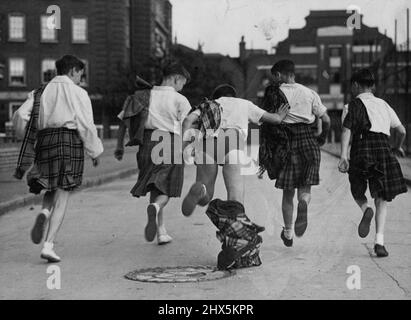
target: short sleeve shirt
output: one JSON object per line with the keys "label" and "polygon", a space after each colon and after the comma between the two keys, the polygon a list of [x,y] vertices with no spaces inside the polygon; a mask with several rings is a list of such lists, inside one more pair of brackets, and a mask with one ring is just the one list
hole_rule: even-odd
{"label": "short sleeve shirt", "polygon": [[284,93],[287,98],[288,102],[290,106],[290,110],[283,122],[291,124],[300,123],[312,124],[315,120],[316,117],[322,117],[326,113],[327,109],[322,103],[320,96],[316,92],[309,88],[297,83],[291,84],[282,84],[279,89]]}

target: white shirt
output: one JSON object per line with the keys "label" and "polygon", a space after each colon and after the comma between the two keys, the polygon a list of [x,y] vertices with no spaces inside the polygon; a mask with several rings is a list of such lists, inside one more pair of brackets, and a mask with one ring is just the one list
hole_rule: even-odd
{"label": "white shirt", "polygon": [[239,130],[246,141],[248,135],[248,126],[249,122],[259,125],[262,117],[266,111],[260,108],[248,100],[243,99],[239,98],[229,97],[221,97],[215,101],[220,104],[222,108],[222,119],[221,128],[224,129],[234,128]]}
{"label": "white shirt", "polygon": [[[400,120],[395,112],[387,102],[382,99],[376,97],[370,92],[368,93],[363,93],[358,95],[357,98],[361,99],[366,109],[368,117],[370,121],[371,125],[371,132],[387,134],[385,135],[390,136],[390,128],[395,128],[402,125]],[[343,122],[348,112],[348,105],[345,105],[343,111],[342,120]]]}
{"label": "white shirt", "polygon": [[[68,76],[55,76],[46,87],[41,97],[40,104],[38,124],[38,130],[49,128],[58,128],[63,127],[78,131],[86,152],[92,158],[96,158],[103,153],[103,146],[101,141],[98,137],[93,118],[92,104],[87,92],[76,84]],[[30,117],[34,101],[34,92],[30,93],[27,101],[17,111],[22,119],[29,119]]]}
{"label": "white shirt", "polygon": [[322,117],[328,109],[323,105],[319,96],[315,91],[300,84],[296,83],[292,84],[285,84],[281,84],[280,89],[286,96],[290,106],[290,110],[283,122],[291,124],[300,123],[312,124],[315,120],[315,117]]}
{"label": "white shirt", "polygon": [[173,87],[163,86],[154,86],[151,92],[148,118],[145,127],[148,129],[156,130],[157,129],[174,133],[174,134],[181,135],[182,129],[182,122],[192,108],[187,98],[176,91]]}

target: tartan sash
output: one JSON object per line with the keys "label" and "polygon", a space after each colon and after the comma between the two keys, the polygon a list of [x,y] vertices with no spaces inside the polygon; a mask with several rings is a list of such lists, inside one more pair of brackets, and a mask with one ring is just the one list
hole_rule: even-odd
{"label": "tartan sash", "polygon": [[29,121],[26,128],[24,139],[23,139],[14,175],[15,178],[21,180],[27,171],[33,164],[36,156],[35,147],[37,136],[38,119],[40,106],[40,102],[41,96],[47,84],[46,84],[36,90],[34,94],[34,99],[32,111]]}
{"label": "tartan sash", "polygon": [[201,114],[199,120],[199,128],[201,133],[203,137],[207,137],[211,136],[219,130],[221,125],[222,108],[221,105],[214,100],[209,100],[205,97],[204,101],[194,108],[194,110],[200,110]]}

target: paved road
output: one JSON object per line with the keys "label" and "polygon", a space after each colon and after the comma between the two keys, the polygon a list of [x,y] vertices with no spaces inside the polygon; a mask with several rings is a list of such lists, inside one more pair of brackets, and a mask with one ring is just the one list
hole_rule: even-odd
{"label": "paved road", "polygon": [[[129,271],[140,268],[162,266],[215,265],[220,244],[215,237],[215,229],[202,210],[197,210],[190,219],[183,217],[179,211],[180,201],[172,200],[167,210],[168,230],[175,240],[171,245],[159,247],[154,243],[146,243],[143,238],[146,199],[134,199],[129,196],[129,191],[136,178],[135,176],[75,194],[69,207],[69,212],[58,239],[57,251],[64,259],[59,265],[61,270],[61,290],[47,290],[47,266],[39,257],[39,248],[29,242],[29,234],[36,212],[26,207],[0,217],[0,299],[234,299],[410,299],[411,285],[411,193],[403,195],[390,206],[386,237],[390,257],[383,259],[374,258],[370,253],[373,243],[373,234],[364,240],[357,237],[356,227],[361,215],[350,197],[346,176],[338,173],[336,167],[336,159],[327,154],[323,154],[321,186],[314,189],[307,233],[302,239],[296,240],[293,248],[285,248],[279,238],[281,227],[280,194],[268,179],[260,180],[254,176],[247,177],[247,187],[246,208],[250,217],[267,228],[263,235],[264,241],[261,254],[263,262],[261,267],[239,270],[235,276],[221,280],[192,284],[156,284],[133,282],[122,277]],[[352,265],[358,266],[361,271],[361,290],[348,290],[346,283],[348,277],[347,268]],[[194,167],[187,167],[185,192],[194,178]],[[216,196],[225,197],[221,178],[218,182]]]}

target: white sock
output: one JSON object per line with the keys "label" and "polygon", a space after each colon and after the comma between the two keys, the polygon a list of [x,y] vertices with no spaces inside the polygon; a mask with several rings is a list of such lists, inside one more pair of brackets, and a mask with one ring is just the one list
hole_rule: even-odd
{"label": "white sock", "polygon": [[285,238],[288,238],[286,239],[291,240],[293,237],[293,230],[292,228],[290,229],[285,228],[284,230],[284,234]]}
{"label": "white sock", "polygon": [[49,249],[52,250],[54,246],[55,245],[51,242],[44,242],[43,246],[45,249]]}
{"label": "white sock", "polygon": [[365,213],[365,212],[368,208],[372,208],[367,204],[369,203],[365,204],[361,207],[363,213]]}
{"label": "white sock", "polygon": [[380,233],[376,233],[375,238],[375,244],[378,244],[383,246],[384,244],[384,234]]}
{"label": "white sock", "polygon": [[165,226],[159,226],[158,229],[158,234],[161,235],[166,235],[167,233]]}
{"label": "white sock", "polygon": [[47,217],[47,219],[50,215],[50,211],[47,209],[45,208],[41,210],[41,213],[44,213]]}

